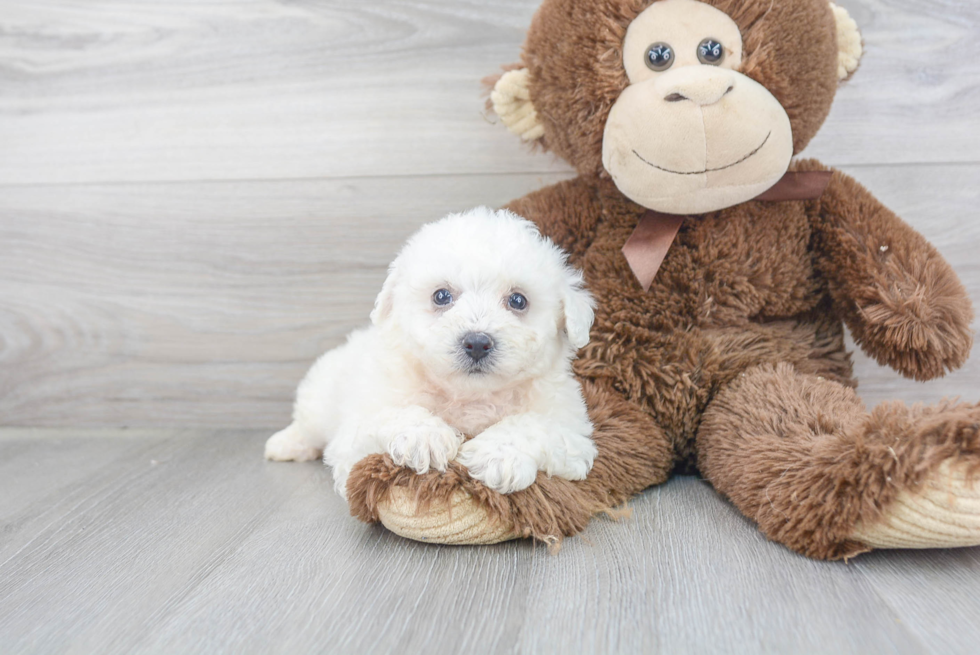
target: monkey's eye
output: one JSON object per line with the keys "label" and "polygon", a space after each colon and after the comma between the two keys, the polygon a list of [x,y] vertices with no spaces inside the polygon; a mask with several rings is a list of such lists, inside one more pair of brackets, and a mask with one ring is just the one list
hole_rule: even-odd
{"label": "monkey's eye", "polygon": [[527,307],[527,300],[524,295],[515,292],[510,295],[508,299],[508,306],[515,311],[524,311]]}
{"label": "monkey's eye", "polygon": [[666,43],[659,42],[649,46],[645,55],[645,62],[648,68],[658,72],[666,70],[673,64],[674,58],[674,54],[672,48]]}
{"label": "monkey's eye", "polygon": [[433,303],[438,306],[446,306],[452,303],[454,299],[450,291],[446,289],[438,289],[432,296]]}
{"label": "monkey's eye", "polygon": [[717,41],[711,38],[707,38],[699,44],[697,52],[698,58],[701,63],[708,65],[719,65],[723,62],[725,53],[723,45]]}

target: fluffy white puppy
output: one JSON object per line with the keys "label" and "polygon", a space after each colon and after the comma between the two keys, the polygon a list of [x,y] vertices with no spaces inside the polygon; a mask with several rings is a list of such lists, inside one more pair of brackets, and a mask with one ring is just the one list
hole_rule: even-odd
{"label": "fluffy white puppy", "polygon": [[585,479],[597,454],[581,389],[570,369],[576,351],[588,342],[594,307],[579,272],[568,266],[562,250],[540,235],[533,224],[509,212],[479,208],[425,225],[408,242],[392,264],[371,316],[373,326],[351,333],[346,344],[326,353],[314,364],[298,388],[291,425],[268,439],[264,455],[271,460],[309,460],[321,456],[332,467],[337,491],[346,497],[346,481],[353,465],[371,453],[388,453],[395,463],[425,474],[431,467],[443,472],[452,459],[467,467],[470,475],[504,494],[532,485],[538,471],[570,479]]}

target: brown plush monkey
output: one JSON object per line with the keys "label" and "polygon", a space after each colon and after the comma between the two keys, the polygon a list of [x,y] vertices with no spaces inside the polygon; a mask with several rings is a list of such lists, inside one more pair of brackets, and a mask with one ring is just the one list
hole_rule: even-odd
{"label": "brown plush monkey", "polygon": [[540,475],[531,488],[506,496],[487,490],[456,464],[446,473],[413,474],[380,455],[366,458],[351,473],[348,489],[353,514],[413,538],[448,543],[482,543],[529,535],[552,543],[583,529],[593,514],[615,507],[676,471],[699,471],[772,539],[810,557],[835,559],[885,547],[943,547],[980,543],[980,405],[947,403],[923,408],[888,402],[869,413],[859,400],[842,336],[845,323],[864,352],[908,377],[927,381],[961,365],[971,349],[971,303],[956,275],[934,248],[851,178],[811,160],[791,162],[817,132],[829,111],[838,84],[857,69],[862,40],[846,11],[820,0],[545,0],[528,33],[521,64],[499,78],[491,99],[510,130],[558,154],[576,167],[580,177],[531,194],[509,205],[572,254],[599,303],[591,339],[576,364],[591,410],[599,456],[587,481],[575,482]]}

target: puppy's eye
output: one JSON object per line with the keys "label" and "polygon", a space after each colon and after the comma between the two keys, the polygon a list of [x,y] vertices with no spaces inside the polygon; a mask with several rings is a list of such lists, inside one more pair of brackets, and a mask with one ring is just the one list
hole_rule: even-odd
{"label": "puppy's eye", "polygon": [[526,297],[519,293],[512,293],[508,299],[508,306],[515,311],[524,311],[527,307],[527,301]]}
{"label": "puppy's eye", "polygon": [[453,302],[453,297],[450,291],[446,289],[438,289],[432,296],[433,303],[438,306],[447,306]]}
{"label": "puppy's eye", "polygon": [[648,68],[658,72],[666,70],[672,66],[674,59],[674,54],[670,45],[660,42],[649,46],[645,54],[645,62]]}
{"label": "puppy's eye", "polygon": [[724,48],[721,43],[711,38],[703,40],[699,45],[697,52],[698,58],[701,63],[709,65],[720,65],[724,59]]}

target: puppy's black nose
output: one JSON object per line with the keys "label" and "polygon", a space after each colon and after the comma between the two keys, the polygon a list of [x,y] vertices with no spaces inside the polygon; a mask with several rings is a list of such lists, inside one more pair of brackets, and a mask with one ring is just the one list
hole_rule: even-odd
{"label": "puppy's black nose", "polygon": [[469,333],[464,336],[462,343],[464,349],[466,353],[474,362],[478,361],[490,353],[493,348],[493,341],[486,333]]}

